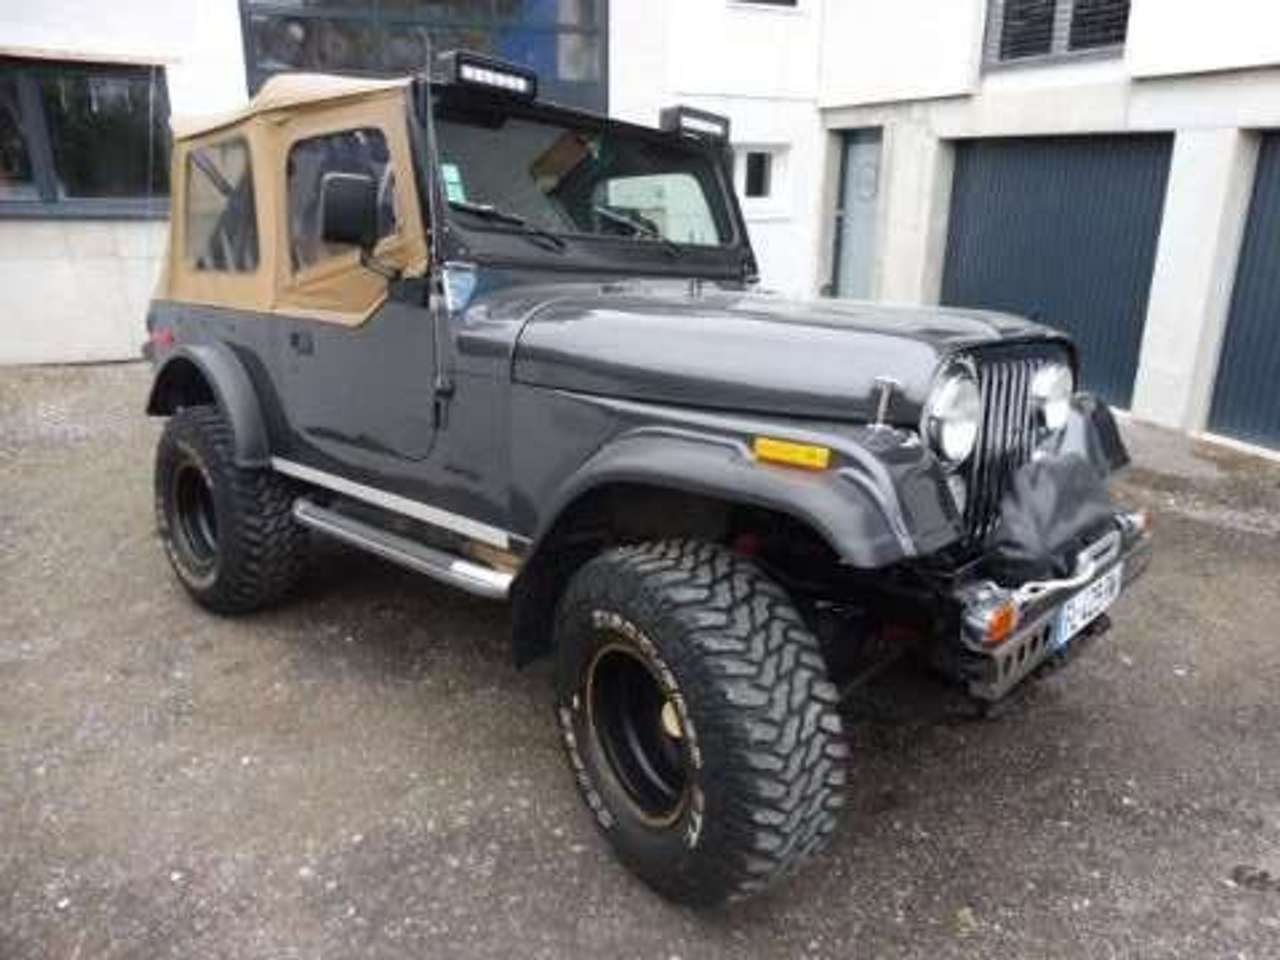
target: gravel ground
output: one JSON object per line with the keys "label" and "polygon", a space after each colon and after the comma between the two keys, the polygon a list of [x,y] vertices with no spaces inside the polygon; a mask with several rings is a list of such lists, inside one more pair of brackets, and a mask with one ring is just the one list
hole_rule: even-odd
{"label": "gravel ground", "polygon": [[830,852],[786,887],[746,904],[698,915],[656,899],[612,861],[572,788],[555,740],[546,667],[515,673],[506,659],[507,613],[347,550],[323,547],[304,594],[285,608],[242,620],[218,620],[193,607],[175,585],[153,535],[149,476],[157,426],[140,415],[149,372],[135,366],[0,371],[0,958],[181,957],[833,957],[1278,957],[1280,946],[1280,468],[1149,429],[1130,429],[1138,461],[1119,486],[1123,498],[1155,508],[1159,551],[1148,576],[1118,603],[1113,632],[1068,668],[1042,682],[995,721],[966,720],[928,676],[896,669],[851,705],[852,779],[849,814]]}

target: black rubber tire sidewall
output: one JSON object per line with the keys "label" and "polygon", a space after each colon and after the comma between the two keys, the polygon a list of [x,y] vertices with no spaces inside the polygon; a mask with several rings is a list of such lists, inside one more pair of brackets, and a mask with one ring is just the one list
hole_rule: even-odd
{"label": "black rubber tire sidewall", "polygon": [[[559,638],[557,719],[577,784],[600,829],[608,834],[624,864],[652,885],[676,895],[703,885],[696,853],[702,839],[706,798],[701,775],[702,746],[696,718],[690,715],[685,683],[662,651],[663,638],[641,628],[636,621],[648,619],[632,603],[619,599],[592,608],[576,607],[561,620]],[[633,801],[613,773],[591,723],[588,671],[598,652],[610,645],[623,646],[646,663],[666,697],[677,705],[685,734],[683,750],[687,778],[682,804],[674,820],[661,826],[648,823],[635,812]]]}
{"label": "black rubber tire sidewall", "polygon": [[[579,790],[620,860],[660,894],[685,905],[706,906],[762,891],[820,850],[831,834],[843,796],[847,751],[835,706],[838,696],[827,678],[818,643],[782,591],[749,562],[720,546],[692,541],[673,541],[613,549],[591,560],[572,578],[557,610],[557,715],[564,746]],[[587,667],[600,646],[617,642],[621,633],[650,660],[654,674],[671,677],[667,693],[682,704],[680,715],[700,760],[686,767],[692,803],[676,823],[658,829],[644,822],[610,768],[587,721],[585,685]],[[754,703],[737,702],[741,683],[756,684]],[[777,739],[779,709],[789,732]],[[687,598],[715,594],[707,604]]]}
{"label": "black rubber tire sidewall", "polygon": [[[225,614],[247,613],[281,599],[295,586],[305,570],[308,539],[306,531],[291,517],[295,491],[291,481],[267,469],[242,467],[235,464],[234,435],[224,416],[214,407],[200,406],[179,410],[168,421],[157,447],[155,470],[155,507],[158,531],[169,560],[181,584],[196,601],[212,611]],[[200,471],[210,491],[217,530],[215,560],[207,565],[193,563],[176,535],[175,479],[187,463]]]}
{"label": "black rubber tire sidewall", "polygon": [[179,528],[176,485],[180,471],[189,465],[200,472],[211,494],[217,526],[220,531],[228,530],[235,505],[229,501],[228,484],[219,478],[220,457],[209,438],[184,411],[170,420],[157,448],[155,476],[155,504],[158,531],[173,569],[186,588],[195,594],[204,594],[215,589],[225,561],[226,535],[220,538],[211,563],[201,564],[184,548]]}

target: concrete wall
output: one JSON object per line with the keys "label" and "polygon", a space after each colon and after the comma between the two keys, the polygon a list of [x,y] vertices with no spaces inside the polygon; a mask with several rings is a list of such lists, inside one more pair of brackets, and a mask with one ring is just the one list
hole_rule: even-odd
{"label": "concrete wall", "polygon": [[1133,0],[1125,56],[1127,70],[1134,78],[1224,70],[1280,63],[1280,5],[1271,0],[1215,0],[1211,5],[1197,0]]}
{"label": "concrete wall", "polygon": [[821,84],[819,99],[823,106],[861,104],[904,99],[922,99],[970,93],[978,81],[987,0],[879,0],[872,2],[833,0],[827,4],[821,49]]}
{"label": "concrete wall", "polygon": [[[145,334],[144,316],[164,250],[166,221],[50,219],[0,219],[0,312],[5,318],[5,335],[0,341],[0,364],[128,359],[136,357]],[[127,3],[103,3],[98,0],[45,0],[39,3],[0,2],[0,51],[6,55],[137,64],[163,65],[173,113],[214,113],[240,106],[247,96],[237,0],[203,0],[187,3],[164,0],[133,0]]]}
{"label": "concrete wall", "polygon": [[0,363],[26,363],[113,360],[138,357],[145,334],[143,321],[168,231],[163,221],[0,220],[0,313],[5,319],[5,335],[0,341]]}

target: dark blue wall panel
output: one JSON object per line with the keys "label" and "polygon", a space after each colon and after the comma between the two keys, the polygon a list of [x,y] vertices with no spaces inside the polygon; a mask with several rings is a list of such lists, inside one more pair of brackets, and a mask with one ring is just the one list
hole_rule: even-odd
{"label": "dark blue wall panel", "polygon": [[1210,416],[1211,430],[1269,446],[1280,446],[1280,134],[1272,133],[1263,137],[1249,216],[1244,234]]}
{"label": "dark blue wall panel", "polygon": [[942,302],[1004,310],[1035,317],[1074,336],[1080,351],[1083,386],[1122,408],[1130,405],[1164,201],[1172,143],[1170,134],[1060,137],[970,140],[957,143]]}

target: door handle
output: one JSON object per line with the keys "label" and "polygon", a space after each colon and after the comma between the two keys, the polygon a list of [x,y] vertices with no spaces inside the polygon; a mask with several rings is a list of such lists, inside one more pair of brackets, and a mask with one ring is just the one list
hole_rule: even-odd
{"label": "door handle", "polygon": [[312,355],[314,352],[314,339],[312,333],[305,331],[294,331],[289,334],[289,344],[296,352],[302,355]]}

